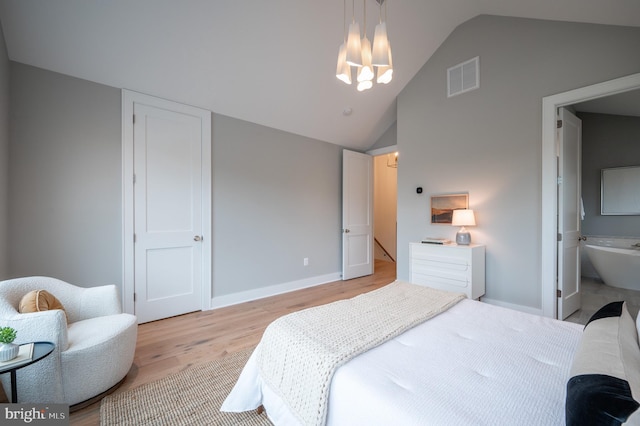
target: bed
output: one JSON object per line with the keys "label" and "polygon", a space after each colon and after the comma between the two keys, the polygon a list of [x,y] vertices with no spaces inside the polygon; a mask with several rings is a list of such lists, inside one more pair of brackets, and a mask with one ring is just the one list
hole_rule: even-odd
{"label": "bed", "polygon": [[[575,387],[569,385],[574,378],[612,376],[628,384],[623,400],[626,405],[613,416],[627,423],[635,424],[640,392],[640,377],[628,377],[628,365],[635,363],[635,369],[640,373],[640,352],[635,322],[629,315],[624,304],[620,301],[612,315],[605,315],[583,331],[584,326],[524,313],[464,298],[455,302],[442,311],[338,365],[332,373],[327,398],[326,414],[316,423],[308,421],[287,401],[286,392],[266,376],[258,361],[264,342],[260,343],[248,361],[233,389],[222,406],[223,411],[239,412],[264,407],[274,425],[324,424],[329,425],[507,425],[522,424],[551,425],[584,424],[585,418],[592,422],[600,414],[611,421],[610,403],[596,394],[599,404],[593,404],[593,382],[579,382]],[[593,330],[595,347],[586,342],[587,329]],[[597,351],[602,351],[603,335],[607,336],[603,358]],[[611,350],[617,343],[624,342],[621,349]],[[572,409],[571,415],[566,412],[569,402]],[[576,357],[583,360],[576,368]],[[627,328],[620,326],[623,317]]]}

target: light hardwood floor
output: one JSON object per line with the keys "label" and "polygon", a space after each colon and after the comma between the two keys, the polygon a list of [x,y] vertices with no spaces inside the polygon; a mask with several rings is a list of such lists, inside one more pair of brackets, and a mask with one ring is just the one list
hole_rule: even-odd
{"label": "light hardwood floor", "polygon": [[[135,357],[133,365],[125,381],[116,392],[121,392],[186,369],[195,364],[219,358],[231,353],[255,346],[267,325],[278,317],[291,312],[355,296],[378,288],[395,280],[396,274],[396,263],[376,261],[374,275],[346,281],[340,281],[232,306],[211,311],[197,312],[167,319],[139,325]],[[98,425],[100,421],[99,412],[101,403],[97,402],[70,415],[70,425]]]}

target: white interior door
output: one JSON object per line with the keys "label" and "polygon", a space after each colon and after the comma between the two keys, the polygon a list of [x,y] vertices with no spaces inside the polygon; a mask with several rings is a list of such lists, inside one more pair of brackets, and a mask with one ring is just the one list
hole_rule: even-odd
{"label": "white interior door", "polygon": [[343,231],[342,238],[343,262],[342,279],[346,280],[362,276],[373,274],[373,158],[369,155],[346,150],[343,150]]}
{"label": "white interior door", "polygon": [[581,198],[581,120],[562,107],[559,112],[559,122],[561,126],[558,130],[558,230],[559,237],[558,246],[558,318],[563,320],[581,307],[580,282],[580,252]]}
{"label": "white interior door", "polygon": [[[210,270],[210,183],[210,112],[154,98],[145,97],[141,100],[131,102],[132,122],[131,168],[132,172],[132,200],[133,261],[130,266],[132,283],[128,283],[133,292],[133,311],[141,323],[209,308],[211,295]],[[125,259],[125,271],[130,259]]]}

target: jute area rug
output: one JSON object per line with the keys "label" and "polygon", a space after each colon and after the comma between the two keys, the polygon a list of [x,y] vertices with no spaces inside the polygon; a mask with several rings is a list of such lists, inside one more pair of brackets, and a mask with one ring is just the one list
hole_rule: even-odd
{"label": "jute area rug", "polygon": [[219,408],[234,385],[245,363],[253,349],[236,353],[217,360],[194,366],[184,371],[121,393],[109,395],[102,400],[100,410],[100,421],[102,426],[145,426],[158,425],[167,426],[180,425],[191,426],[195,425],[254,426],[272,425],[265,413],[257,414],[257,410],[241,413],[221,413]]}

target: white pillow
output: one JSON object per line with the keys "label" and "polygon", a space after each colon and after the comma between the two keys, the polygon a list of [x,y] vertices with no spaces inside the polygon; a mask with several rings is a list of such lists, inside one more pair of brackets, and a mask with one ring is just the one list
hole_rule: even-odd
{"label": "white pillow", "polygon": [[585,327],[582,338],[573,360],[570,379],[567,384],[566,415],[566,426],[573,426],[591,424],[640,424],[640,368],[640,348],[638,344],[638,333],[635,322],[628,312],[625,302],[614,302],[605,306],[593,315]]}

